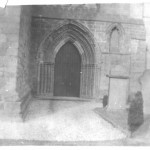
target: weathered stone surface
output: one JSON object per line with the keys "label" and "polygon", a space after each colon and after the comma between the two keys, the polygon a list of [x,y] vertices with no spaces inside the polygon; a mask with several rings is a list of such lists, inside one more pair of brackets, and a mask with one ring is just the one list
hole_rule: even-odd
{"label": "weathered stone surface", "polygon": [[[16,101],[19,100],[18,93],[16,93],[16,91],[13,91],[13,90],[8,90],[8,89],[5,89],[5,91],[4,90],[2,94],[3,94],[3,98],[4,98],[4,103],[8,101],[8,102],[15,102]],[[10,84],[13,84],[13,83],[10,83]],[[13,87],[13,86],[12,87]],[[7,88],[7,87],[6,87]],[[14,88],[13,89],[14,89]]]}
{"label": "weathered stone surface", "polygon": [[16,113],[17,114],[18,112],[18,115],[21,111],[21,106],[20,108],[21,102],[5,102],[4,105],[4,111],[8,113],[9,115],[9,113],[13,114]]}
{"label": "weathered stone surface", "polygon": [[21,7],[19,6],[8,6],[2,11],[4,11],[6,16],[13,16],[20,17]]}
{"label": "weathered stone surface", "polygon": [[[7,51],[8,45],[8,40],[6,35],[2,33],[0,35],[0,56],[5,56]],[[1,32],[2,32],[2,31],[1,30]]]}
{"label": "weathered stone surface", "polygon": [[0,101],[0,112],[4,110],[4,106],[3,102]]}
{"label": "weathered stone surface", "polygon": [[116,110],[119,109],[125,109],[127,108],[127,104],[126,106],[127,103],[128,95],[128,88],[129,80],[127,79],[111,78],[110,79],[109,95],[108,105],[108,109]]}
{"label": "weathered stone surface", "polygon": [[[4,115],[5,113],[7,117],[18,117],[20,121],[23,114],[19,114],[23,112],[25,112],[27,105],[25,102],[22,104],[22,101],[24,101],[29,98],[24,96],[29,93],[30,89],[28,83],[28,76],[29,78],[28,71],[29,73],[28,66],[29,57],[30,33],[30,7],[23,7],[21,10],[21,6],[9,6],[4,9],[0,10],[0,82],[0,92],[2,99],[0,105],[0,107],[3,107]],[[26,105],[24,107],[23,104],[24,104]],[[22,98],[25,97],[24,99]]]}
{"label": "weathered stone surface", "polygon": [[[104,4],[96,4],[92,5],[76,5],[54,6],[32,6],[32,13],[30,6],[18,6],[6,7],[6,9],[0,9],[0,85],[0,91],[3,95],[3,102],[5,106],[11,109],[11,103],[13,100],[12,106],[17,110],[21,108],[24,112],[29,102],[27,95],[32,91],[32,94],[36,94],[38,85],[37,82],[39,80],[38,71],[38,51],[41,44],[44,40],[49,42],[42,47],[44,61],[49,62],[53,62],[53,66],[51,68],[52,73],[51,76],[50,95],[53,95],[54,66],[53,53],[54,49],[57,45],[59,40],[65,38],[69,35],[75,35],[71,38],[79,37],[78,38],[82,44],[81,45],[86,53],[81,53],[88,58],[94,58],[92,63],[87,59],[87,68],[83,65],[83,70],[81,78],[82,87],[81,92],[87,98],[91,98],[91,96],[96,99],[100,99],[103,95],[108,94],[109,86],[109,81],[105,74],[113,73],[115,75],[130,75],[130,81],[129,92],[135,92],[139,90],[138,79],[141,74],[146,68],[150,64],[146,49],[145,38],[149,39],[149,32],[146,37],[145,27],[146,27],[146,31],[148,31],[149,22],[145,20],[146,26],[145,26],[141,16],[142,16],[141,11],[142,5],[118,4],[112,4],[108,5]],[[118,38],[119,43],[117,53],[114,57],[114,52],[110,50],[110,40],[111,34],[114,29],[118,30]],[[83,45],[87,39],[88,35],[92,37],[94,42],[88,41],[94,50],[92,51],[88,51],[88,44]],[[78,28],[74,28],[69,23],[74,21],[78,24]],[[22,101],[21,106],[13,106],[18,99]],[[53,32],[56,34],[50,34],[57,29],[58,32]],[[65,30],[59,30],[61,26]],[[63,26],[63,25],[68,23],[69,25]],[[137,12],[135,8],[139,8]],[[64,32],[67,28],[68,32]],[[5,105],[9,100],[9,104]],[[31,19],[31,12],[33,17]],[[19,111],[15,112],[19,114]]]}
{"label": "weathered stone surface", "polygon": [[[35,16],[43,16],[51,18],[66,18],[75,19],[100,20],[107,21],[109,20],[114,21],[114,19],[117,23],[117,21],[130,22],[140,22],[138,19],[141,19],[142,13],[142,11],[139,11],[138,15],[136,14],[135,16],[135,12],[137,7],[142,8],[142,7],[141,3],[138,7],[135,3],[134,6],[136,7],[132,7],[132,6],[132,4],[122,4],[124,5],[117,3],[119,4],[96,4],[90,5],[86,4],[82,5],[66,5],[60,6],[62,5],[50,6],[37,6],[33,7],[33,9],[32,14]],[[132,8],[132,12],[129,10]],[[132,18],[136,18],[137,20],[136,20]],[[131,12],[132,13],[134,14],[132,16]],[[48,12],[50,13],[47,13]]]}
{"label": "weathered stone surface", "polygon": [[[29,73],[29,61],[30,55],[29,57],[30,51],[30,33],[31,17],[30,10],[31,7],[26,6],[22,6],[20,18],[19,34],[18,51],[17,60],[17,64],[16,89],[18,96],[18,101],[16,108],[14,102],[14,113],[18,114],[21,113],[20,116],[20,117],[24,118],[27,110],[27,107],[30,101],[30,92]],[[7,54],[14,56],[14,58],[16,54],[14,53],[13,55],[12,51],[8,51],[9,53]],[[12,45],[13,47],[18,45]],[[10,105],[10,110],[11,108],[11,103]],[[13,103],[12,104],[13,106]]]}
{"label": "weathered stone surface", "polygon": [[[67,18],[74,19],[79,23],[87,28],[93,36],[94,40],[96,44],[95,49],[95,63],[99,65],[101,71],[97,75],[95,70],[95,79],[93,91],[95,98],[102,97],[104,92],[108,91],[108,81],[106,75],[111,71],[118,75],[126,74],[127,75],[136,74],[140,75],[144,71],[146,63],[146,59],[144,56],[146,55],[145,36],[145,28],[142,21],[139,23],[137,18],[129,13],[127,9],[125,9],[128,5],[101,5],[99,10],[98,5],[88,6],[81,5],[75,6],[71,5],[69,6],[37,6],[33,7],[32,29],[32,33],[31,38],[32,38],[31,49],[31,60],[30,64],[31,68],[31,79],[32,85],[31,85],[33,93],[36,93],[37,83],[38,79],[36,75],[37,71],[36,67],[37,61],[36,63],[37,57],[37,51],[39,47],[39,43],[49,34],[53,31],[58,27],[65,24]],[[115,56],[113,53],[109,53],[110,49],[109,45],[110,43],[110,37],[111,33],[114,28],[118,28],[120,37],[119,53]],[[46,51],[47,47],[42,47],[45,51],[45,57],[46,57],[45,61],[51,61],[51,51],[53,51],[51,42],[49,42],[49,49]],[[119,14],[123,14],[128,16],[122,22],[122,20],[125,16],[120,17],[121,15],[116,18],[118,11],[113,8],[118,7],[120,11]],[[130,84],[133,86],[129,88],[133,91],[137,90],[136,84]],[[95,13],[97,13],[96,18],[89,18]],[[136,18],[133,23],[130,19],[131,16]],[[103,10],[103,18],[98,12]],[[91,15],[86,15],[85,16],[86,12],[91,12]],[[130,82],[132,83],[136,79],[133,77]],[[83,89],[84,94],[89,91]],[[108,16],[108,9],[111,12]],[[79,8],[79,12],[75,11]],[[120,71],[124,69],[126,71]],[[53,89],[49,90],[53,92]],[[71,12],[67,15],[66,13]],[[116,68],[121,68],[117,70]],[[126,14],[130,14],[129,16]],[[135,11],[132,12],[135,13]],[[137,15],[140,16],[140,14]]]}
{"label": "weathered stone surface", "polygon": [[7,110],[4,109],[6,105],[7,102],[11,102],[19,100],[18,99],[18,95],[16,92],[16,86],[17,62],[18,46],[18,36],[19,30],[18,32],[19,27],[20,15],[20,6],[16,7],[8,7],[6,8],[1,10],[0,21],[0,87],[1,103],[1,107],[3,107],[3,110],[6,114],[6,111],[10,112],[7,114],[11,114],[11,108],[9,111],[10,105]]}
{"label": "weathered stone surface", "polygon": [[3,86],[6,84],[6,80],[4,80],[3,75],[3,74],[2,72],[0,79],[0,89],[5,87]]}
{"label": "weathered stone surface", "polygon": [[144,100],[143,104],[143,108],[144,114],[150,114],[150,108],[149,110],[150,106],[150,91],[149,93],[150,85],[150,70],[145,70],[143,74],[140,78],[141,88],[142,86],[142,90],[143,102]]}

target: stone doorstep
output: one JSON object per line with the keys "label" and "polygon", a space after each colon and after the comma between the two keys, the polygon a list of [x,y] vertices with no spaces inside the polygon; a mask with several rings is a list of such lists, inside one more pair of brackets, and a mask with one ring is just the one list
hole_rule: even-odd
{"label": "stone doorstep", "polygon": [[60,100],[65,101],[63,100],[68,101],[89,101],[96,100],[94,99],[90,98],[92,99],[87,98],[73,97],[69,97],[55,96],[47,96],[43,95],[41,96],[35,96],[35,99],[42,100],[40,99],[47,100]]}
{"label": "stone doorstep", "polygon": [[[112,118],[106,115],[103,114],[103,113],[100,113],[100,111],[98,109],[100,109],[100,108],[96,108],[94,111],[96,112],[98,115],[100,115],[102,118],[114,126],[113,127],[117,128],[121,131],[127,136],[127,138],[131,137],[131,132],[128,130],[124,128],[120,125],[114,120]],[[105,112],[106,110],[104,110]],[[103,109],[101,108],[101,109]]]}

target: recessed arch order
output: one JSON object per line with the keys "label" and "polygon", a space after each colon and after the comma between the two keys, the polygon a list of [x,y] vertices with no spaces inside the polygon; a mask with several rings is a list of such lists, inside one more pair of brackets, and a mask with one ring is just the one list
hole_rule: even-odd
{"label": "recessed arch order", "polygon": [[[80,97],[89,98],[93,96],[94,75],[95,55],[95,45],[93,36],[90,32],[85,26],[81,24],[76,21],[69,20],[67,21],[66,21],[51,32],[45,36],[45,37],[41,43],[38,52],[38,57],[40,61],[45,62],[49,62],[54,65],[53,66],[51,65],[53,68],[51,72],[51,79],[52,79],[50,92],[51,92],[53,96],[53,88],[55,60],[57,54],[62,46],[70,40],[77,49],[78,50],[81,57],[81,74],[80,93]],[[40,59],[39,56],[43,56]]]}

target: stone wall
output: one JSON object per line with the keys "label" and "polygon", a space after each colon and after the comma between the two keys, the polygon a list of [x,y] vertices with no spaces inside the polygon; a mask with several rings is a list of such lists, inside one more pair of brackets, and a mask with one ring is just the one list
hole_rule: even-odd
{"label": "stone wall", "polygon": [[150,13],[149,8],[150,10],[150,4],[149,3],[145,3],[143,6],[143,18],[145,26],[146,32],[146,38],[147,52],[147,64],[146,62],[147,69],[150,69]]}
{"label": "stone wall", "polygon": [[[126,75],[131,76],[130,83],[129,91],[136,91],[140,88],[138,84],[138,78],[145,69],[146,67],[146,56],[145,33],[145,29],[141,14],[142,12],[142,5],[138,5],[138,12],[134,11],[136,9],[131,9],[135,5],[124,4],[112,5],[114,4],[107,5],[104,4],[100,5],[80,5],[52,6],[34,6],[32,10],[32,46],[31,51],[32,63],[32,79],[33,83],[32,87],[33,93],[36,93],[37,81],[37,54],[41,41],[49,34],[55,29],[66,21],[66,19],[72,19],[85,26],[90,32],[93,36],[96,44],[95,51],[95,64],[102,69],[100,72],[96,74],[95,79],[95,83],[96,84],[94,91],[94,97],[98,99],[104,95],[108,93],[109,85],[109,79],[105,76],[110,73],[110,70],[114,74],[121,75],[125,73]],[[120,37],[120,42],[119,53],[110,53],[109,48],[110,35],[113,28],[118,28]]]}
{"label": "stone wall", "polygon": [[61,18],[76,19],[95,20],[100,20],[107,21],[105,20],[116,21],[129,22],[130,19],[142,19],[142,9],[143,5],[141,4],[130,4],[114,3],[112,4],[96,4],[72,5],[43,5],[38,6],[38,5],[33,7],[32,15],[35,16],[40,16],[52,18]]}
{"label": "stone wall", "polygon": [[14,6],[12,7],[7,7],[4,9],[0,8],[0,98],[0,109],[2,112],[9,113],[14,113],[15,110],[13,109],[16,107],[14,101],[16,101],[20,98],[18,98],[18,94],[16,91],[16,85],[17,69],[18,47],[19,35],[20,17],[21,7],[19,6]]}
{"label": "stone wall", "polygon": [[[108,94],[109,86],[109,79],[105,76],[109,74],[118,75],[125,75],[130,77],[129,88],[129,92],[135,92],[141,89],[138,80],[145,69],[149,68],[149,38],[149,16],[144,10],[144,23],[143,20],[143,4],[97,4],[93,5],[76,5],[54,6],[8,6],[4,9],[0,8],[0,114],[9,116],[20,119],[25,116],[27,107],[31,98],[30,90],[34,96],[37,94],[38,70],[38,56],[39,48],[43,40],[58,27],[67,22],[74,21],[85,29],[82,32],[86,31],[85,34],[89,33],[90,34],[94,43],[94,64],[90,64],[95,70],[93,75],[94,77],[93,90],[91,95],[97,99],[103,97],[103,95]],[[118,41],[118,50],[113,52],[110,49],[111,33],[116,28],[119,36]],[[50,48],[45,51],[44,55],[46,61],[51,61],[50,52],[54,49]],[[83,93],[88,93],[86,96],[88,97],[89,92],[86,84],[83,84]],[[91,84],[90,79],[85,72],[85,80],[88,81],[87,84]],[[52,88],[50,92],[54,92]],[[146,33],[144,32],[146,27]]]}
{"label": "stone wall", "polygon": [[22,6],[21,10],[20,21],[19,41],[18,55],[18,59],[17,76],[17,87],[16,89],[18,93],[19,98],[21,102],[21,108],[22,112],[24,112],[26,108],[29,103],[30,97],[30,85],[29,72],[30,68],[29,64],[30,58],[30,44],[31,38],[30,40],[31,28],[31,7],[29,6]]}
{"label": "stone wall", "polygon": [[28,64],[29,60],[30,35],[30,24],[31,26],[30,20],[31,22],[30,15],[30,7],[26,6],[20,7],[22,6],[8,6],[4,9],[0,9],[0,112],[1,118],[5,117],[5,120],[8,116],[10,120],[22,120],[22,118],[25,114],[26,107],[28,103],[29,95],[30,91],[28,79],[29,75],[29,68]]}

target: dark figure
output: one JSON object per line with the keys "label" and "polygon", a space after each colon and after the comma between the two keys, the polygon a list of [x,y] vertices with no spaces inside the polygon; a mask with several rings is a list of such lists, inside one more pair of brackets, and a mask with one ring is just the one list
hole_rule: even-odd
{"label": "dark figure", "polygon": [[108,96],[106,94],[103,98],[103,108],[105,108],[108,104]]}

